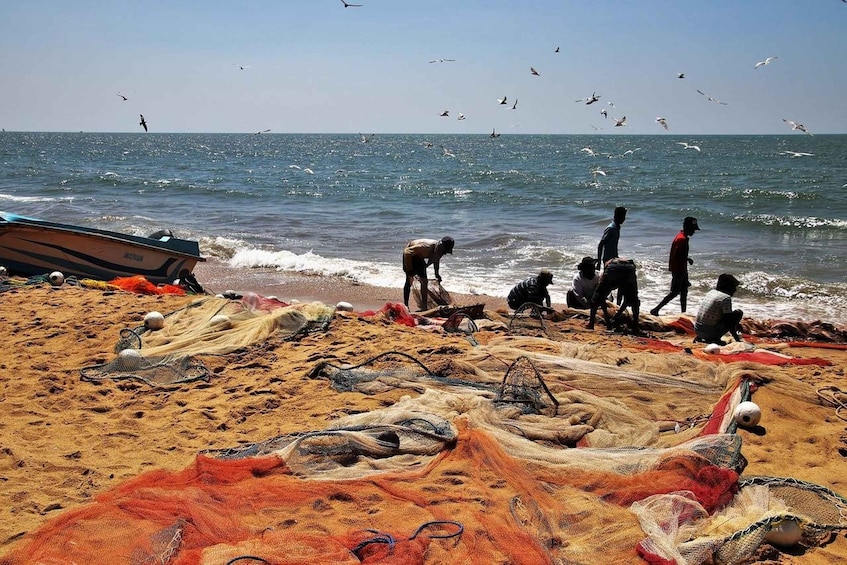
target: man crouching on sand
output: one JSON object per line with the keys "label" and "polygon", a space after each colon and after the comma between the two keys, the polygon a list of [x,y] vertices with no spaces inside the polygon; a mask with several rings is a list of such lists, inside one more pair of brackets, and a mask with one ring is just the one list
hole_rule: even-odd
{"label": "man crouching on sand", "polygon": [[[634,260],[623,258],[613,258],[606,263],[598,284],[591,301],[589,322],[587,328],[594,329],[597,309],[602,308],[606,325],[609,330],[617,324],[628,305],[632,312],[631,326],[633,333],[638,333],[639,304],[636,268]],[[617,289],[623,298],[622,302],[614,318],[610,319],[607,303],[607,298],[611,292]]]}
{"label": "man crouching on sand", "polygon": [[440,260],[444,254],[452,254],[454,246],[454,238],[447,236],[439,240],[427,239],[417,239],[408,242],[403,251],[403,268],[406,278],[403,290],[404,296],[404,304],[408,309],[411,286],[416,275],[420,278],[421,290],[421,307],[423,311],[427,309],[428,292],[427,267],[433,265],[436,280],[440,283],[442,279],[439,272]]}

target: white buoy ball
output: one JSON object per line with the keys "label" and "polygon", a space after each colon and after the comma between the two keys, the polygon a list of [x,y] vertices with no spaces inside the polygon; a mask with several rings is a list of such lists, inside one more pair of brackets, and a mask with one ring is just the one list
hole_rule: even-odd
{"label": "white buoy ball", "polygon": [[352,312],[353,310],[353,306],[349,302],[341,301],[337,303],[336,308],[337,310],[342,311]]}
{"label": "white buoy ball", "polygon": [[151,311],[145,315],[144,320],[144,325],[146,329],[153,330],[161,330],[164,326],[164,316],[160,312],[156,311]]}
{"label": "white buoy ball", "polygon": [[704,349],[705,353],[710,354],[719,354],[721,350],[721,346],[715,343],[711,343],[707,345],[706,345]]}
{"label": "white buoy ball", "polygon": [[143,358],[141,354],[138,350],[129,348],[131,349],[125,349],[121,351],[118,356],[124,370],[133,370],[138,369],[141,365]]}
{"label": "white buoy ball", "polygon": [[50,282],[53,286],[61,286],[64,282],[65,278],[62,272],[54,271],[49,274],[48,278]]}
{"label": "white buoy ball", "polygon": [[4,266],[0,266],[0,276],[7,276],[8,272],[7,268]]}
{"label": "white buoy ball", "polygon": [[214,327],[217,327],[221,329],[229,329],[232,325],[230,317],[222,314],[219,314],[214,316],[210,319],[209,324]]}
{"label": "white buoy ball", "polygon": [[734,412],[734,418],[738,425],[745,427],[755,427],[759,422],[761,418],[761,410],[758,405],[751,401],[744,401],[737,406]]}
{"label": "white buoy ball", "polygon": [[783,547],[790,547],[796,545],[800,540],[802,536],[802,530],[797,522],[792,519],[782,520],[778,525],[771,528],[765,537],[766,542]]}

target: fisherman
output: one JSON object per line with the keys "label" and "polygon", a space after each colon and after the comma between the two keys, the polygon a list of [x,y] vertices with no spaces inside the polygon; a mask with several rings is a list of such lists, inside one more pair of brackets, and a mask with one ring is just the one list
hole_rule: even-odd
{"label": "fisherman", "polygon": [[448,236],[439,240],[429,239],[417,239],[409,241],[403,249],[403,270],[406,276],[405,284],[403,289],[404,305],[408,308],[412,283],[416,275],[420,279],[421,291],[421,310],[427,310],[428,287],[427,268],[433,264],[436,281],[440,283],[442,279],[439,271],[440,261],[444,254],[452,254],[454,246],[454,239]]}
{"label": "fisherman", "polygon": [[737,342],[742,341],[739,332],[743,313],[740,309],[732,310],[732,297],[736,292],[740,282],[732,275],[727,273],[719,275],[715,288],[707,293],[700,305],[694,325],[696,335],[695,342],[715,343],[719,345],[725,345],[723,337],[728,331]]}
{"label": "fisherman", "polygon": [[551,271],[544,269],[536,276],[532,276],[515,285],[508,294],[507,300],[509,307],[516,310],[524,304],[529,303],[551,308],[551,299],[547,287],[553,282],[553,275]]}
{"label": "fisherman", "polygon": [[[639,333],[638,322],[640,302],[638,296],[638,289],[636,271],[636,266],[633,260],[621,257],[610,260],[606,263],[598,285],[592,297],[588,329],[594,329],[597,309],[602,309],[605,323],[608,329],[613,328],[618,322],[624,311],[629,307],[632,313],[631,326],[633,333]],[[619,295],[623,300],[614,317],[610,319],[606,299],[613,290],[618,290]]]}
{"label": "fisherman", "polygon": [[579,309],[589,309],[593,295],[599,283],[599,277],[595,269],[595,260],[591,257],[586,255],[576,267],[578,270],[573,279],[571,289],[567,290],[566,298],[568,307]]}
{"label": "fisherman", "polygon": [[696,218],[689,216],[684,218],[681,231],[677,234],[672,243],[669,255],[669,270],[672,274],[670,292],[649,312],[654,316],[658,316],[661,309],[677,296],[680,297],[681,312],[686,313],[688,290],[691,285],[689,281],[688,266],[694,263],[689,256],[689,238],[700,229]]}

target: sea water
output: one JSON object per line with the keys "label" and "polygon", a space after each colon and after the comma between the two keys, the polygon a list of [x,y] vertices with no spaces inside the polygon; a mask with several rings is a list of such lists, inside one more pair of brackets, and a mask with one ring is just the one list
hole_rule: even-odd
{"label": "sea water", "polygon": [[[598,241],[617,205],[630,210],[621,231],[620,254],[637,262],[642,311],[650,310],[669,289],[668,250],[686,215],[697,217],[701,229],[690,240],[690,314],[721,273],[732,273],[743,283],[733,302],[754,317],[847,322],[847,135],[712,136],[556,135],[377,135],[365,138],[355,134],[162,134],[1,132],[0,137],[0,210],[56,221],[143,235],[168,227],[179,237],[199,240],[203,256],[278,282],[291,272],[344,277],[361,283],[398,288],[398,302],[402,294],[401,250],[408,239],[454,237],[455,253],[442,259],[443,286],[452,292],[505,296],[513,285],[544,267],[553,271],[552,301],[563,304],[576,265],[583,256],[596,256]],[[662,311],[667,314],[680,311],[677,299]]]}

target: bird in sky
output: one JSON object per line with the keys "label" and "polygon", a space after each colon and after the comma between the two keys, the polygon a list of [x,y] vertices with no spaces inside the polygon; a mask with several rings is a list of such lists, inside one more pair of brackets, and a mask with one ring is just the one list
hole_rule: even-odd
{"label": "bird in sky", "polygon": [[601,109],[600,114],[605,118],[603,119],[607,118],[607,111],[604,107],[604,109]]}
{"label": "bird in sky", "polygon": [[454,154],[445,147],[442,145],[441,147],[443,152],[443,156],[447,157],[451,157],[455,158],[455,154]]}
{"label": "bird in sky", "polygon": [[783,119],[784,122],[790,125],[792,130],[800,131],[809,135],[812,135],[803,124],[797,123],[791,120]]}
{"label": "bird in sky", "polygon": [[793,158],[807,156],[814,156],[814,154],[806,152],[800,152],[788,150],[783,151],[779,154],[785,155],[789,155]]}
{"label": "bird in sky", "polygon": [[678,79],[684,79],[685,77],[685,73],[678,73],[677,76]]}
{"label": "bird in sky", "polygon": [[696,145],[691,145],[685,142],[677,142],[677,144],[682,145],[684,149],[693,149],[698,152],[702,151],[700,147]]}
{"label": "bird in sky", "polygon": [[371,141],[375,135],[376,134],[370,134],[370,136],[367,136],[363,134],[359,133],[362,143],[367,143]]}
{"label": "bird in sky", "polygon": [[633,154],[641,149],[640,147],[636,147],[635,149],[630,149],[625,151],[622,155],[623,157]]}
{"label": "bird in sky", "polygon": [[449,117],[449,110],[445,110],[440,113],[441,118],[442,117]]}
{"label": "bird in sky", "polygon": [[360,4],[352,4],[348,3],[344,0],[340,0],[344,6],[345,8],[352,7],[362,7],[362,5]]}
{"label": "bird in sky", "polygon": [[754,69],[770,64],[770,63],[779,58],[774,56],[775,57],[767,57],[765,60],[757,62],[754,66]]}
{"label": "bird in sky", "polygon": [[440,58],[442,59],[437,59],[429,61],[430,64],[433,63],[454,62],[456,60],[454,59],[448,59]]}
{"label": "bird in sky", "polygon": [[532,68],[531,66],[530,71],[533,76],[540,76],[539,72],[533,67]]}
{"label": "bird in sky", "polygon": [[727,105],[727,103],[723,102],[712,97],[708,95],[701,91],[701,90],[697,89],[697,92],[707,98],[708,101],[714,102],[721,105]]}
{"label": "bird in sky", "polygon": [[595,186],[599,186],[599,184],[597,180],[597,176],[600,175],[605,177],[606,175],[605,171],[604,171],[598,167],[595,167],[590,170],[590,172],[592,175],[593,182],[591,183]]}
{"label": "bird in sky", "polygon": [[619,127],[626,126],[626,116],[624,116],[620,119],[615,119],[615,127]]}
{"label": "bird in sky", "polygon": [[497,99],[497,100],[500,105],[504,105],[507,104],[507,96],[505,96],[501,99]]}
{"label": "bird in sky", "polygon": [[576,100],[575,102],[581,102],[585,101],[587,106],[594,103],[598,101],[601,97],[601,95],[596,95],[595,91],[590,97],[588,97],[581,99]]}
{"label": "bird in sky", "polygon": [[458,116],[457,120],[465,120],[465,117],[463,113],[459,113]]}
{"label": "bird in sky", "polygon": [[490,138],[496,138],[500,136],[501,134],[496,133],[496,129],[493,129],[491,135],[490,133]]}
{"label": "bird in sky", "polygon": [[517,106],[518,100],[517,98],[513,104],[511,109],[515,110]]}
{"label": "bird in sky", "polygon": [[[555,53],[559,53],[560,52],[560,48],[557,46],[554,51]],[[846,1],[847,1],[847,0],[844,0]]]}
{"label": "bird in sky", "polygon": [[144,114],[139,114],[140,116],[140,120],[139,125],[141,125],[144,129],[146,133],[148,131],[148,127],[145,119],[143,115]]}
{"label": "bird in sky", "polygon": [[120,93],[117,93],[117,96],[121,97],[123,101],[127,101],[128,99],[128,98]]}
{"label": "bird in sky", "polygon": [[428,141],[424,141],[423,144],[425,147],[429,148],[433,147],[433,143]]}
{"label": "bird in sky", "polygon": [[266,130],[257,131],[256,133],[257,135],[270,132],[272,130],[268,129],[264,129]]}
{"label": "bird in sky", "polygon": [[669,129],[666,119],[663,117],[656,117],[656,122],[660,124],[665,130]]}
{"label": "bird in sky", "polygon": [[243,71],[244,70],[248,68],[251,68],[251,65],[242,65],[238,64],[240,65],[235,65],[239,67],[239,69]]}

